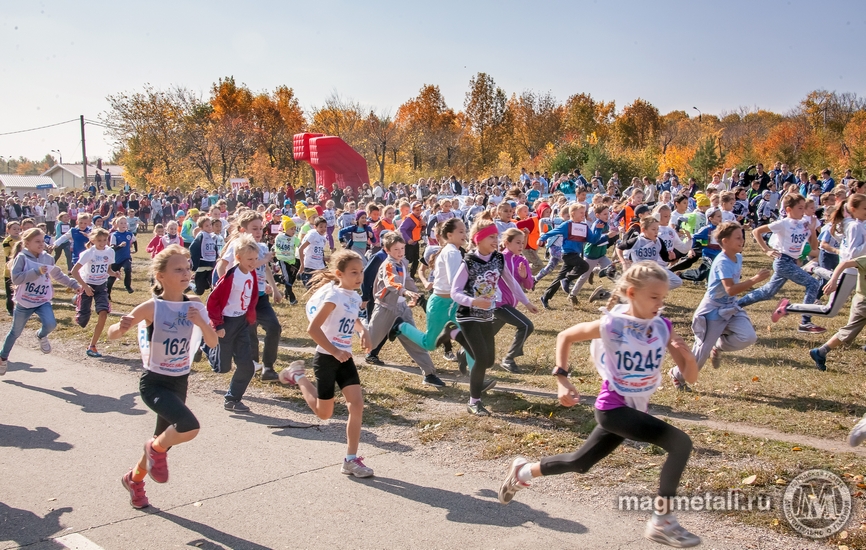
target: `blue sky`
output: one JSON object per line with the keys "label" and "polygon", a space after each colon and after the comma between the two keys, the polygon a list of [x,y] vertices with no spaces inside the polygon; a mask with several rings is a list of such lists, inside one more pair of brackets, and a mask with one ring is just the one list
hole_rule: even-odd
{"label": "blue sky", "polygon": [[[146,82],[158,87],[181,85],[207,95],[211,83],[228,74],[259,92],[284,84],[293,88],[307,111],[335,91],[370,107],[393,112],[427,82],[439,85],[450,107],[461,109],[470,78],[479,71],[488,72],[508,94],[529,89],[550,91],[561,100],[581,91],[621,107],[642,96],[664,112],[698,106],[705,114],[756,106],[784,113],[813,89],[822,88],[866,95],[866,59],[862,44],[866,29],[866,1],[676,1],[469,1],[405,2],[378,0],[350,1],[162,1],[137,2],[0,0],[0,133],[50,124],[84,116],[94,120],[107,109],[106,95],[141,89]],[[66,162],[81,158],[78,125],[0,137],[0,156],[40,158],[51,149],[61,149]],[[109,156],[112,146],[96,126],[87,131],[88,156]]]}

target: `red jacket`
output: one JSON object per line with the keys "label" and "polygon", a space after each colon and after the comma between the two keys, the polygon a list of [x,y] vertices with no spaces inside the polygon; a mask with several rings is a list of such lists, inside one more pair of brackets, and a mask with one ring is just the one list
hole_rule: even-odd
{"label": "red jacket", "polygon": [[[207,300],[206,307],[211,324],[215,330],[220,330],[223,326],[224,322],[222,313],[228,301],[232,288],[233,275],[238,266],[236,265],[229,269],[223,277],[219,279],[212,291]],[[258,299],[257,282],[257,278],[255,270],[251,271],[252,277],[252,286],[253,290],[246,314],[247,321],[252,326],[256,321],[256,306]]]}

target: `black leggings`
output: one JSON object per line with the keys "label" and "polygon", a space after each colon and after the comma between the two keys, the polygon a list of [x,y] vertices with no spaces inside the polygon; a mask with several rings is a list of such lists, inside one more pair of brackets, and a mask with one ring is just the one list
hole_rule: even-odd
{"label": "black leggings", "polygon": [[584,444],[574,452],[543,458],[540,462],[542,476],[555,475],[570,472],[585,473],[594,465],[614,451],[626,438],[659,446],[669,453],[661,471],[658,495],[664,497],[674,497],[692,449],[692,441],[684,432],[648,414],[629,407],[621,407],[604,411],[595,409],[595,417],[598,423]]}
{"label": "black leggings", "polygon": [[470,397],[480,399],[483,387],[486,370],[494,365],[495,359],[495,328],[493,320],[489,321],[458,321],[459,327],[470,347],[468,351],[474,360],[470,373]]}
{"label": "black leggings", "polygon": [[545,291],[543,297],[545,300],[550,300],[561,286],[561,281],[566,279],[571,282],[579,278],[589,270],[589,266],[582,256],[576,253],[570,253],[562,255],[563,264],[555,279]]}
{"label": "black leggings", "polygon": [[[122,269],[124,272],[124,285],[126,289],[131,288],[132,261],[130,257],[121,262],[110,265],[112,270],[118,272]],[[115,282],[117,279],[111,275],[108,279],[108,291],[111,292]]]}
{"label": "black leggings", "polygon": [[144,403],[158,415],[154,436],[158,436],[170,426],[174,426],[179,433],[184,433],[201,428],[199,422],[185,403],[188,385],[188,375],[176,376],[169,376],[149,371],[147,371],[140,377],[140,395]]}

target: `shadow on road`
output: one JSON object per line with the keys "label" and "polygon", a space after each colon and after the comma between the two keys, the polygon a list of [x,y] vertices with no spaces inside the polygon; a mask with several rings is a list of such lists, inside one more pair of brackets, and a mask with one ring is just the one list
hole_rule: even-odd
{"label": "shadow on road", "polygon": [[454,522],[507,527],[517,527],[530,521],[543,528],[565,533],[582,534],[589,531],[582,523],[568,519],[553,517],[546,512],[534,509],[518,501],[513,501],[507,507],[500,504],[494,491],[489,489],[482,489],[474,496],[438,488],[420,486],[404,481],[377,476],[373,478],[361,479],[350,477],[351,480],[394,495],[431,506],[447,510],[447,519]]}
{"label": "shadow on road", "polygon": [[84,393],[72,387],[62,387],[63,392],[51,389],[28,385],[14,380],[4,380],[5,383],[26,389],[46,394],[71,403],[81,408],[82,412],[89,413],[102,413],[115,412],[127,415],[145,415],[147,411],[140,409],[135,409],[135,398],[138,393],[130,393],[117,398],[95,394]]}
{"label": "shadow on road", "polygon": [[70,506],[53,510],[44,517],[40,517],[31,511],[13,508],[0,501],[0,541],[13,541],[21,546],[28,546],[44,540],[47,541],[38,547],[42,549],[64,549],[64,546],[50,539],[53,535],[57,534],[64,528],[60,522],[60,516],[73,510]]}
{"label": "shadow on road", "polygon": [[74,446],[66,442],[56,441],[61,435],[46,427],[38,427],[33,430],[20,426],[0,424],[0,447],[15,447],[21,449],[44,449],[58,451],[66,451],[72,449]]}
{"label": "shadow on road", "polygon": [[15,362],[9,361],[7,368],[8,372],[13,372],[18,371],[34,373],[44,373],[48,371],[44,368],[40,367],[35,367],[29,363]]}
{"label": "shadow on road", "polygon": [[[346,442],[345,427],[345,422],[340,419],[332,418],[328,424],[319,424],[319,419],[311,415],[312,424],[291,421],[286,419],[251,413],[249,414],[234,414],[230,417],[248,422],[267,426],[272,429],[272,434],[279,436],[290,436],[298,439],[335,442],[342,443]],[[380,449],[395,452],[404,452],[414,450],[410,446],[394,441],[380,441],[376,434],[362,428],[361,435],[361,444],[368,444]]]}
{"label": "shadow on road", "polygon": [[201,535],[205,539],[197,539],[189,541],[186,546],[198,548],[204,550],[269,550],[269,548],[218,530],[207,525],[154,508],[149,508],[148,513],[171,522],[183,528]]}

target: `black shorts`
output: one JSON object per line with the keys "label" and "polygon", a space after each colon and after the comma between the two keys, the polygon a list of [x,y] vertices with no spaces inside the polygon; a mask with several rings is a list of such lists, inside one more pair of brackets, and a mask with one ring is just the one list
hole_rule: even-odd
{"label": "black shorts", "polygon": [[341,390],[348,386],[355,385],[360,385],[360,381],[357,369],[352,358],[342,363],[337,360],[334,356],[328,354],[317,352],[314,357],[313,362],[313,369],[316,377],[318,398],[324,400],[329,400],[334,398],[335,394],[335,384],[339,386]]}
{"label": "black shorts", "polygon": [[170,426],[174,426],[179,433],[183,433],[198,429],[201,425],[185,403],[188,385],[188,375],[176,376],[169,376],[146,370],[140,379],[139,390],[143,402],[158,415],[156,427],[154,435],[157,436]]}

